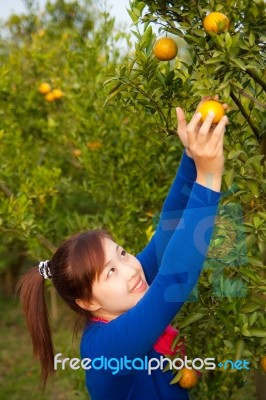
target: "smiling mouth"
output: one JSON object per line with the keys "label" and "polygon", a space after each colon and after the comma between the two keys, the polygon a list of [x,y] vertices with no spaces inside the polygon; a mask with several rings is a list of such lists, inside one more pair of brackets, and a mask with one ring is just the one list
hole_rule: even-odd
{"label": "smiling mouth", "polygon": [[147,286],[145,282],[141,279],[140,280],[136,286],[131,290],[131,293],[140,292],[145,290]]}

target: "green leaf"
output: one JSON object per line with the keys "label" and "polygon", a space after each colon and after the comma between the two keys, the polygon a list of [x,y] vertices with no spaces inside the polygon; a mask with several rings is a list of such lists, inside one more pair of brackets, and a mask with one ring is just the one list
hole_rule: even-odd
{"label": "green leaf", "polygon": [[232,167],[230,170],[226,171],[225,176],[224,174],[224,179],[226,184],[228,188],[230,188],[233,182],[234,173],[234,169]]}
{"label": "green leaf", "polygon": [[179,325],[180,330],[181,329],[184,328],[189,325],[197,321],[203,317],[204,317],[204,314],[200,313],[196,313],[191,315],[190,315],[183,320]]}
{"label": "green leaf", "polygon": [[249,43],[251,47],[254,45],[255,41],[255,36],[253,32],[250,32],[249,37]]}
{"label": "green leaf", "polygon": [[241,312],[246,313],[251,313],[257,310],[261,307],[260,305],[256,303],[248,302],[248,303],[244,305],[241,309]]}
{"label": "green leaf", "polygon": [[231,58],[231,61],[240,68],[245,71],[246,69],[244,62],[242,60],[235,58]]}
{"label": "green leaf", "polygon": [[[262,267],[263,267],[263,263],[262,263],[261,259],[260,259],[257,257],[252,256],[248,256],[248,262],[253,265],[255,266]],[[258,278],[257,274],[256,277]]]}
{"label": "green leaf", "polygon": [[224,61],[224,58],[222,57],[217,57],[215,58],[207,59],[205,62],[205,64],[209,65],[219,63]]}
{"label": "green leaf", "polygon": [[231,348],[229,349],[233,349],[234,348],[234,344],[230,341],[226,340],[223,340],[224,343],[226,347]]}
{"label": "green leaf", "polygon": [[248,323],[245,323],[242,328],[241,332],[243,336],[251,337],[252,335],[249,329],[248,328]]}
{"label": "green leaf", "polygon": [[174,384],[178,382],[181,378],[183,373],[182,369],[180,369],[173,379],[170,381],[170,384]]}
{"label": "green leaf", "polygon": [[[240,269],[239,269],[241,274],[245,275],[257,283],[259,280],[259,278],[257,274],[252,270],[248,270],[248,269],[244,267],[240,267]],[[249,262],[250,264],[250,259]]]}
{"label": "green leaf", "polygon": [[235,361],[241,359],[242,354],[244,349],[245,343],[245,341],[241,338],[242,339],[238,339],[236,343],[235,360]]}
{"label": "green leaf", "polygon": [[253,328],[255,329],[250,329],[250,335],[251,337],[255,337],[266,338],[266,329],[257,329]]}
{"label": "green leaf", "polygon": [[249,326],[253,326],[257,320],[258,316],[259,315],[255,312],[253,313],[249,316]]}
{"label": "green leaf", "polygon": [[227,32],[225,36],[225,40],[227,49],[229,50],[232,44],[232,38],[229,32]]}
{"label": "green leaf", "polygon": [[247,180],[247,182],[246,182],[248,187],[256,199],[257,198],[259,197],[259,186],[257,181],[253,180]]}

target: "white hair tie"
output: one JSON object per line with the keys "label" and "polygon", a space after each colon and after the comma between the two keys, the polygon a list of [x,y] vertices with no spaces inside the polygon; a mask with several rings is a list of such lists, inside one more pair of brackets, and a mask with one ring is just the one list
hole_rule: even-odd
{"label": "white hair tie", "polygon": [[48,265],[49,264],[49,260],[45,260],[47,261],[41,261],[39,264],[39,272],[44,279],[51,279],[52,277],[50,269]]}

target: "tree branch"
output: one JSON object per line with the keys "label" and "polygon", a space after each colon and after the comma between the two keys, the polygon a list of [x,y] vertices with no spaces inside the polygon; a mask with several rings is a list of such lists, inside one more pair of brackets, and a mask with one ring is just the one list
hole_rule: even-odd
{"label": "tree branch", "polygon": [[258,74],[257,74],[251,70],[250,69],[246,69],[247,74],[251,77],[260,85],[261,85],[264,90],[265,92],[266,90],[266,85],[265,81],[258,76]]}
{"label": "tree branch", "polygon": [[260,132],[254,124],[250,117],[243,106],[241,102],[237,97],[233,91],[232,89],[230,92],[230,95],[233,100],[238,107],[241,113],[248,123],[254,134],[259,143],[260,141]]}
{"label": "tree branch", "polygon": [[265,109],[266,109],[266,105],[264,104],[263,104],[256,99],[252,96],[246,93],[243,89],[239,89],[239,93],[243,95],[243,96],[248,98],[258,105],[259,106]]}
{"label": "tree branch", "polygon": [[0,182],[0,189],[5,193],[8,198],[10,198],[12,195],[12,193],[7,187],[4,183]]}
{"label": "tree branch", "polygon": [[47,238],[42,235],[38,235],[37,238],[40,243],[49,250],[50,250],[52,254],[55,253],[55,252],[57,249]]}

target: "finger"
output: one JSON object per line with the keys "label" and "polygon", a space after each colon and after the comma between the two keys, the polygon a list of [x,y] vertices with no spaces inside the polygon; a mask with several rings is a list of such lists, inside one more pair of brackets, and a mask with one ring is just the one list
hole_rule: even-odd
{"label": "finger", "polygon": [[176,112],[178,127],[178,131],[181,132],[185,132],[186,130],[186,120],[184,112],[180,107],[178,107],[176,108]]}
{"label": "finger", "polygon": [[192,145],[193,146],[197,139],[197,137],[200,125],[200,122],[202,115],[201,113],[196,113],[192,118],[189,124],[188,123],[187,132],[188,146],[190,149]]}
{"label": "finger", "polygon": [[205,144],[209,136],[208,133],[210,132],[214,117],[215,117],[215,113],[213,112],[209,112],[202,125],[201,126],[200,130],[199,128],[199,133],[197,139],[198,144],[201,145]]}
{"label": "finger", "polygon": [[227,116],[223,116],[213,131],[210,141],[215,148],[223,143],[223,138],[226,126],[227,125],[229,121]]}

